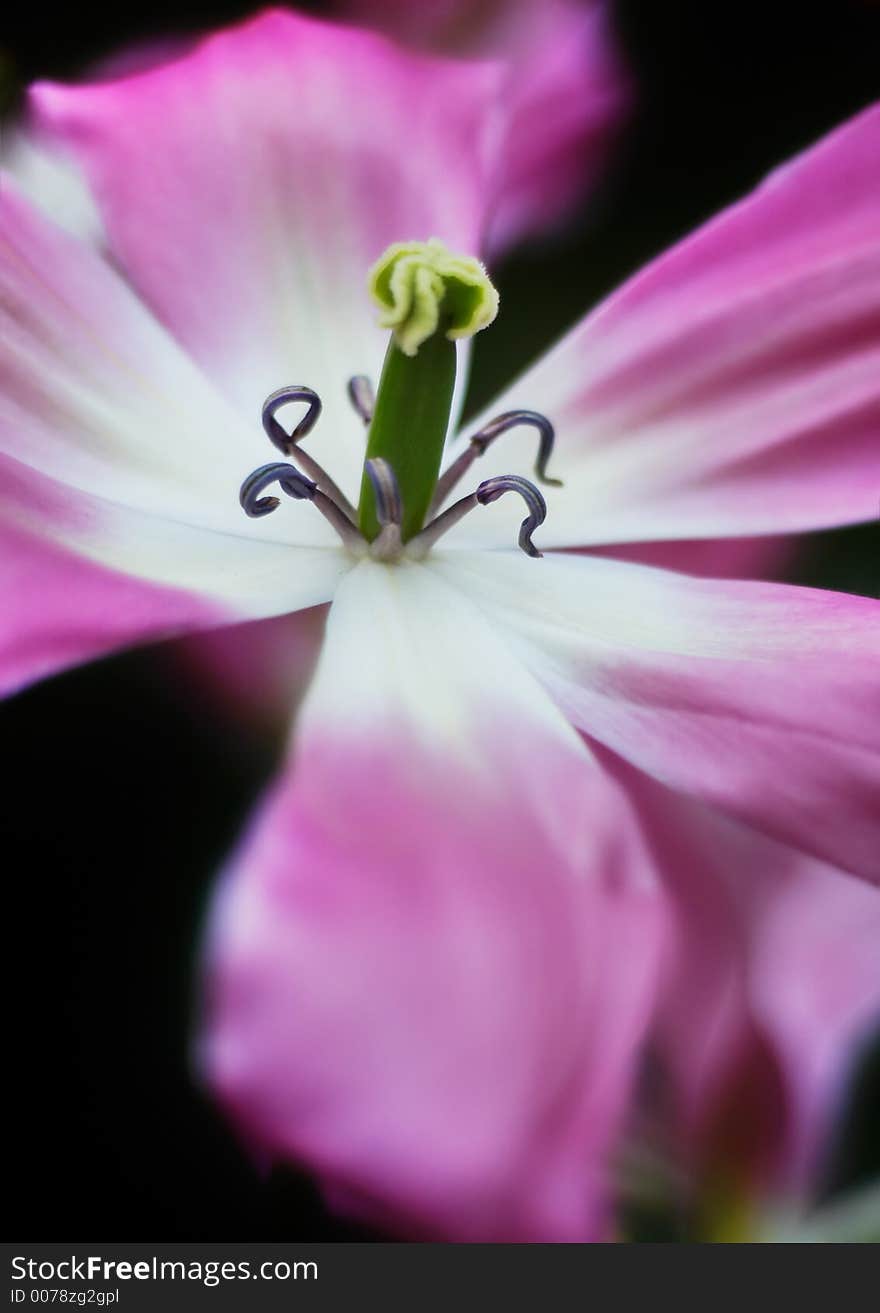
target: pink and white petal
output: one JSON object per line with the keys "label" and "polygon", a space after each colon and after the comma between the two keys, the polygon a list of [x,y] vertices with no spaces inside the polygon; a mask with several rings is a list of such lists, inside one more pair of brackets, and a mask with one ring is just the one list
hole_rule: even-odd
{"label": "pink and white petal", "polygon": [[250,618],[281,614],[327,601],[351,563],[340,549],[292,547],[200,529],[84,495],[0,456],[0,542],[4,555],[0,571],[0,687],[7,692],[55,670],[121,646]]}
{"label": "pink and white petal", "polygon": [[272,1156],[310,1165],[337,1206],[408,1234],[463,1240],[578,1240],[608,1234],[606,1158],[625,1112],[635,1056],[650,1013],[664,922],[637,827],[622,792],[601,774],[587,748],[468,603],[420,565],[389,568],[364,561],[345,579],[334,601],[318,674],[302,710],[291,765],[270,792],[225,876],[211,921],[201,1064],[207,1078],[250,1142]]}
{"label": "pink and white petal", "polygon": [[3,335],[0,375],[0,453],[78,491],[134,510],[221,532],[310,546],[323,546],[336,540],[318,514],[287,515],[249,522],[238,504],[238,486],[251,469],[267,460],[267,443],[257,418],[247,423],[224,399],[138,299],[120,275],[88,245],[48,221],[5,179],[0,204],[0,327]]}
{"label": "pink and white petal", "polygon": [[673,1107],[665,1109],[680,1137],[679,1147],[700,1174],[737,1173],[745,1189],[805,1199],[816,1186],[833,1144],[836,1119],[860,1048],[880,1026],[880,891],[646,780],[630,780],[674,909],[669,964],[657,1026],[658,1042]]}
{"label": "pink and white petal", "polygon": [[405,0],[351,0],[344,9],[358,19],[426,48],[502,58],[509,64],[504,97],[506,127],[488,246],[495,253],[530,235],[546,233],[564,219],[601,170],[628,107],[629,85],[612,35],[608,4],[600,0],[493,0],[475,6],[467,0],[442,0],[414,5]]}
{"label": "pink and white petal", "polygon": [[94,564],[135,576],[137,580],[201,595],[207,609],[241,618],[271,614],[328,600],[345,563],[331,530],[310,508],[291,505],[271,523],[248,521],[238,503],[238,486],[247,471],[266,457],[257,424],[250,430],[147,311],[116,272],[82,241],[51,223],[7,184],[0,199],[0,383],[0,517],[6,533],[73,551]]}
{"label": "pink and white petal", "polygon": [[243,620],[280,614],[329,601],[338,580],[351,567],[352,559],[339,547],[296,546],[212,529],[141,510],[97,495],[86,494],[0,455],[0,522],[12,532],[21,531],[62,547],[94,563],[128,574],[139,580],[195,592],[216,606],[224,607],[229,618]]}
{"label": "pink and white petal", "polygon": [[[547,412],[558,430],[555,470],[566,486],[548,490],[549,514],[543,540],[557,546],[790,532],[876,518],[880,483],[880,191],[876,170],[880,147],[880,107],[873,106],[768,178],[757,190],[643,270],[586,319],[493,405],[492,412],[522,406]],[[484,475],[527,470],[534,459],[534,433],[524,430],[499,440],[479,465]],[[471,516],[458,541],[503,543],[499,523]]]}
{"label": "pink and white petal", "polygon": [[34,681],[119,648],[221,623],[226,616],[204,599],[178,589],[164,589],[94,565],[42,539],[0,524],[0,697],[14,693]]}
{"label": "pink and white petal", "polygon": [[576,725],[655,778],[856,874],[880,883],[880,604],[872,599],[774,584],[706,580],[599,557],[558,555],[526,563],[518,553],[449,553],[435,555],[431,566],[460,588],[507,632],[516,650]]}
{"label": "pink and white petal", "polygon": [[479,249],[496,165],[496,118],[502,71],[488,64],[434,59],[400,49],[375,34],[316,21],[283,10],[270,10],[243,24],[204,39],[180,58],[133,76],[89,86],[36,85],[29,102],[36,129],[71,149],[92,181],[113,255],[159,318],[242,411],[255,419],[268,392],[291,382],[303,382],[319,391],[326,409],[315,442],[339,482],[353,494],[359,482],[364,430],[344,396],[348,376],[360,372],[377,378],[388,336],[377,328],[364,280],[370,263],[394,240],[437,235],[455,249]]}

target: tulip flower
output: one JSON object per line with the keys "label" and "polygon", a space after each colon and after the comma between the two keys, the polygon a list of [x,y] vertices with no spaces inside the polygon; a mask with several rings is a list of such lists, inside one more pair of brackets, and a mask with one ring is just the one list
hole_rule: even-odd
{"label": "tulip flower", "polygon": [[[667,863],[638,794],[614,761],[720,818],[853,877],[878,880],[877,606],[867,599],[764,584],[708,580],[570,549],[797,531],[871,517],[880,480],[880,353],[874,313],[880,281],[876,109],[853,120],[635,278],[573,331],[458,438],[446,443],[461,392],[462,341],[491,323],[498,297],[475,255],[505,188],[504,67],[420,57],[358,31],[272,12],[141,73],[84,87],[36,86],[31,95],[32,128],[86,180],[100,225],[87,241],[54,223],[6,184],[2,214],[3,394],[4,682],[9,688],[125,642],[332,603],[322,653],[283,767],[227,868],[210,927],[201,1068],[252,1144],[313,1167],[336,1206],[412,1233],[468,1239],[585,1239],[611,1233],[610,1149],[619,1135],[660,983],[670,927]],[[362,288],[367,268],[387,341]]]}

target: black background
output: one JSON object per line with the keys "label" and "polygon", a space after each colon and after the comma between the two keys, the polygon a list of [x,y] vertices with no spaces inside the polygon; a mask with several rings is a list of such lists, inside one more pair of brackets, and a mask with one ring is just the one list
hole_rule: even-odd
{"label": "black background", "polygon": [[[364,1236],[325,1214],[309,1181],[288,1171],[261,1179],[192,1082],[187,1067],[194,945],[215,870],[274,764],[279,741],[234,722],[206,691],[168,678],[168,652],[155,650],[123,655],[61,676],[12,700],[2,711],[4,879],[12,1034],[6,1048],[13,1158],[7,1192],[15,1201],[16,1232],[46,1239],[99,1233],[112,1240],[323,1240]],[[476,353],[474,397],[480,400],[629,272],[757,181],[763,173],[880,95],[880,5],[867,0],[823,4],[624,0],[616,6],[618,30],[639,87],[638,111],[599,193],[563,242],[533,247],[497,271],[506,311]],[[121,7],[68,5],[49,16],[43,6],[24,7],[0,43],[7,89],[39,75],[61,77],[139,37],[212,26],[250,12],[250,5],[134,2]],[[813,536],[794,567],[798,580],[864,592],[876,590],[877,532],[860,529]],[[864,1071],[835,1176],[843,1184],[880,1169],[877,1140],[868,1125],[880,1091],[876,1061]]]}

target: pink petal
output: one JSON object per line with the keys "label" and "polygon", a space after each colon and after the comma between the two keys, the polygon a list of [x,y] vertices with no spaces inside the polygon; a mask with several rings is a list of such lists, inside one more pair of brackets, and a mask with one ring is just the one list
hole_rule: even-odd
{"label": "pink petal", "polygon": [[505,92],[506,130],[501,177],[496,182],[496,203],[490,231],[490,246],[497,251],[530,234],[545,232],[564,218],[599,173],[627,108],[630,90],[614,44],[607,4],[602,0],[496,0],[474,6],[469,0],[442,0],[414,5],[408,0],[350,0],[344,8],[360,20],[432,49],[504,57],[512,65]]}
{"label": "pink petal", "polygon": [[438,235],[454,249],[479,248],[497,169],[496,124],[502,70],[482,63],[436,60],[400,50],[379,36],[272,9],[245,23],[207,38],[180,59],[119,80],[86,86],[37,85],[31,92],[32,121],[38,130],[73,150],[92,182],[113,254],[160,319],[254,424],[268,392],[291,382],[303,382],[320,392],[326,408],[316,441],[335,476],[353,495],[360,478],[364,429],[344,397],[347,378],[356,373],[378,374],[388,335],[378,329],[365,285],[366,269],[391,241]]}
{"label": "pink petal", "polygon": [[380,567],[366,561],[347,578],[334,601],[318,675],[301,714],[293,764],[270,793],[225,878],[212,921],[202,1062],[211,1083],[249,1139],[274,1156],[311,1165],[339,1206],[407,1233],[463,1240],[573,1240],[601,1236],[608,1228],[605,1158],[624,1114],[635,1052],[650,1013],[662,922],[638,832],[624,801],[540,690],[465,602],[420,566]]}
{"label": "pink petal", "polygon": [[0,525],[0,696],[15,692],[28,683],[119,648],[221,623],[225,615],[200,598],[180,590],[160,588],[90,563],[34,536]]}
{"label": "pink petal", "polygon": [[223,712],[238,715],[245,730],[264,729],[276,735],[284,735],[314,671],[323,636],[325,607],[315,607],[268,619],[195,633],[164,649],[173,677],[186,680],[195,695],[210,697]]}
{"label": "pink petal", "polygon": [[576,725],[646,772],[767,832],[873,881],[880,879],[880,604],[871,599],[772,584],[704,580],[599,557],[548,557],[525,568],[518,554],[449,552],[432,563],[448,580],[465,589],[492,622],[504,626],[519,653]]}
{"label": "pink petal", "polygon": [[643,779],[634,787],[672,897],[675,931],[658,1032],[672,1103],[666,1110],[681,1136],[680,1146],[703,1175],[737,1173],[746,1189],[803,1196],[816,1187],[819,1170],[826,1164],[847,1081],[861,1046],[880,1022],[880,892],[788,847],[758,835]]}
{"label": "pink petal", "polygon": [[[756,191],[641,272],[584,321],[492,407],[493,412],[521,405],[548,413],[560,435],[553,465],[565,488],[548,491],[549,514],[543,540],[551,546],[788,532],[876,518],[880,484],[880,204],[876,162],[880,151],[880,107],[860,115],[767,179]],[[497,443],[480,465],[481,475],[528,469],[534,458],[534,434],[526,429]],[[498,523],[472,516],[471,542],[498,543]]]}
{"label": "pink petal", "polygon": [[751,538],[714,538],[652,542],[622,543],[600,548],[589,549],[592,553],[710,578],[749,579],[780,579],[788,567],[796,550],[791,539],[766,536]]}
{"label": "pink petal", "polygon": [[609,8],[605,3],[584,4],[567,0],[533,0],[525,5],[502,6],[500,19],[485,49],[493,53],[508,50],[515,63],[507,95],[509,122],[497,202],[488,239],[492,250],[502,249],[531,234],[541,235],[567,217],[588,187],[596,182],[628,108],[629,86],[612,38]]}

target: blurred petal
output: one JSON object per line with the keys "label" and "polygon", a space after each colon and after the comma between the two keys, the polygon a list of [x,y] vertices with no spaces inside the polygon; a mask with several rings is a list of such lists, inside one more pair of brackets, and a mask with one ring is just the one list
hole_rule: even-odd
{"label": "blurred petal", "polygon": [[630,89],[612,37],[609,7],[603,0],[488,0],[475,6],[471,0],[429,0],[415,5],[409,0],[349,0],[344,9],[360,20],[427,48],[505,58],[510,64],[505,90],[506,121],[502,162],[489,238],[490,249],[498,251],[531,234],[543,234],[565,217],[599,173],[627,107]]}
{"label": "blurred petal", "polygon": [[524,4],[503,5],[485,51],[509,54],[515,63],[507,94],[509,119],[498,198],[487,242],[492,250],[503,249],[530,235],[541,236],[567,216],[601,172],[628,106],[629,86],[611,36],[608,4],[585,4],[563,0],[529,0]]}
{"label": "blurred petal", "polygon": [[847,1081],[860,1047],[880,1030],[880,894],[855,881],[840,881],[836,869],[804,862],[765,910],[758,904],[751,914],[753,941],[752,989],[757,1020],[772,1038],[788,1082],[791,1121],[787,1168],[791,1184],[803,1189],[819,1166],[826,1137],[834,1130],[833,1115],[840,1114]]}
{"label": "blurred petal", "polygon": [[382,567],[365,561],[343,582],[331,611],[326,648],[301,716],[293,768],[274,786],[226,875],[210,931],[203,1069],[249,1139],[275,1155],[310,1164],[336,1201],[370,1219],[412,1233],[467,1240],[575,1240],[605,1235],[608,1224],[604,1158],[625,1111],[632,1064],[652,1003],[662,924],[639,834],[622,795],[598,770],[587,748],[469,605],[421,566]]}
{"label": "blurred petal", "polygon": [[4,173],[14,180],[18,191],[62,228],[97,248],[103,244],[103,230],[101,218],[87,182],[75,161],[66,153],[35,138],[29,132],[6,128],[0,147],[0,160]]}
{"label": "blurred petal", "polygon": [[783,585],[705,580],[598,557],[549,556],[525,570],[517,553],[449,553],[431,563],[475,601],[487,618],[507,631],[517,651],[576,725],[654,777],[866,878],[880,883],[880,604],[871,599]]}
{"label": "blurred petal", "polygon": [[827,1160],[848,1079],[861,1046],[880,1025],[880,892],[833,869],[643,779],[632,783],[673,903],[675,932],[658,1028],[661,1054],[671,1084],[672,1112],[685,1151],[701,1172],[736,1172],[745,1188],[806,1198]]}
{"label": "blurred petal", "polygon": [[322,641],[326,608],[320,606],[245,624],[232,625],[193,634],[176,643],[167,645],[164,651],[176,678],[184,678],[202,699],[207,695],[226,712],[239,713],[244,730],[265,729],[284,736],[313,674]]}
{"label": "blurred petal", "polygon": [[[880,494],[880,263],[880,107],[863,113],[771,176],[754,192],[642,271],[584,321],[492,406],[492,413],[516,407],[539,408],[555,422],[559,434],[553,469],[566,486],[549,492],[545,544],[569,545],[789,532],[875,518]],[[479,466],[483,476],[528,468],[534,459],[534,435],[524,429],[497,443]],[[470,517],[466,531],[474,544],[505,542],[498,518]]]}
{"label": "blurred petal", "polygon": [[763,1241],[774,1243],[876,1243],[880,1234],[880,1183],[872,1182],[833,1199],[818,1210],[806,1216],[772,1215],[766,1221]]}
{"label": "blurred petal", "polygon": [[364,283],[368,267],[391,241],[438,236],[454,250],[476,251],[481,242],[496,164],[494,145],[500,71],[487,64],[430,59],[398,49],[375,35],[275,10],[205,39],[180,58],[133,76],[89,86],[36,85],[30,96],[35,129],[72,148],[92,182],[113,255],[160,319],[244,413],[256,417],[267,394],[284,384],[302,382],[318,390],[326,409],[316,441],[327,466],[352,496],[359,484],[364,428],[344,397],[348,376],[362,372],[377,378],[387,338],[376,326]]}

